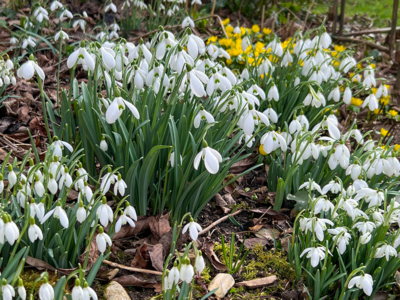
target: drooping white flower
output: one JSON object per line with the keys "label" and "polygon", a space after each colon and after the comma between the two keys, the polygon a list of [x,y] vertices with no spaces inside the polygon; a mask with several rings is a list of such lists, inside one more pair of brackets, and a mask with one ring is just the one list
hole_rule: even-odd
{"label": "drooping white flower", "polygon": [[71,176],[68,171],[68,168],[66,167],[62,167],[61,170],[61,176],[59,182],[59,190],[63,190],[61,189],[65,186],[64,185],[68,188],[70,188],[72,185],[73,181]]}
{"label": "drooping white flower", "polygon": [[91,297],[94,300],[98,300],[98,297],[95,291],[90,287],[86,281],[85,281],[83,290],[84,294],[84,300],[90,300]]}
{"label": "drooping white flower", "polygon": [[83,201],[81,199],[79,202],[79,207],[76,213],[77,219],[78,222],[83,223],[83,222],[86,218],[87,217],[87,213],[84,207]]}
{"label": "drooping white flower", "polygon": [[304,182],[303,184],[299,186],[299,190],[305,188],[309,191],[316,190],[321,194],[323,194],[320,186],[312,180],[310,181]]}
{"label": "drooping white flower", "polygon": [[119,232],[121,230],[122,226],[128,224],[132,227],[135,227],[135,223],[133,222],[131,218],[130,218],[124,213],[122,213],[119,218],[117,222],[116,223],[115,228],[115,232]]}
{"label": "drooping white flower", "polygon": [[35,72],[36,72],[39,77],[44,81],[45,79],[45,75],[43,71],[34,59],[33,55],[31,55],[28,61],[23,64],[17,71],[17,76],[24,79],[29,80],[34,76]]}
{"label": "drooping white flower", "polygon": [[[62,21],[64,17],[65,16],[70,19],[74,18],[73,17],[72,13],[67,9],[66,10],[65,6],[59,17],[60,20]],[[86,21],[82,20],[84,22],[83,26],[85,23],[85,22]]]}
{"label": "drooping white flower", "polygon": [[113,212],[111,208],[107,203],[106,197],[103,197],[102,200],[102,204],[98,207],[97,212],[97,216],[99,217],[99,221],[102,226],[107,227],[109,222],[112,222],[113,220]]}
{"label": "drooping white flower", "polygon": [[395,248],[389,245],[383,245],[377,249],[374,255],[374,258],[380,258],[385,257],[387,262],[388,260],[389,262],[390,256],[392,256],[396,257],[397,256],[397,252]]}
{"label": "drooping white flower", "polygon": [[374,111],[374,110],[379,108],[379,105],[375,95],[372,92],[364,101],[362,105],[363,109],[364,108],[368,105],[368,107],[370,111]]}
{"label": "drooping white flower", "polygon": [[361,237],[360,235],[360,243],[363,244],[363,245],[368,243],[371,239],[371,233],[369,232],[364,233]]}
{"label": "drooping white flower", "polygon": [[182,28],[185,28],[191,26],[189,27],[194,28],[195,26],[194,22],[189,16],[185,18],[182,23]]}
{"label": "drooping white flower", "polygon": [[68,228],[69,226],[69,220],[67,215],[63,208],[62,208],[60,200],[59,202],[58,200],[56,208],[53,208],[55,209],[49,211],[43,218],[41,222],[41,224],[44,224],[52,215],[54,218],[58,218],[60,220],[60,224],[65,228]]}
{"label": "drooping white flower", "polygon": [[331,193],[336,194],[340,192],[341,190],[341,185],[333,180],[328,183],[328,184],[323,187],[322,191],[322,195],[324,195],[330,191]]}
{"label": "drooping white flower", "polygon": [[195,270],[199,272],[201,274],[205,267],[205,264],[203,256],[201,251],[198,251],[195,260]]}
{"label": "drooping white flower", "polygon": [[185,234],[189,229],[189,234],[192,240],[195,241],[196,241],[198,237],[198,233],[202,231],[202,230],[201,226],[197,223],[191,218],[190,222],[187,224],[185,226],[182,231],[182,234]]}
{"label": "drooping white flower", "polygon": [[122,114],[126,107],[130,110],[135,118],[139,120],[140,116],[139,112],[135,106],[131,103],[123,99],[118,92],[114,94],[116,95],[116,96],[113,101],[107,109],[106,114],[106,119],[107,123],[112,124],[116,122],[117,120]]}
{"label": "drooping white flower", "polygon": [[111,11],[114,11],[112,12],[117,13],[117,8],[115,4],[111,2],[111,3],[106,6],[104,11],[107,12],[111,9]]}
{"label": "drooping white flower", "polygon": [[314,212],[315,214],[319,214],[322,211],[326,212],[330,210],[332,212],[333,212],[335,207],[332,202],[327,199],[324,197],[319,197],[318,199],[317,197],[316,203],[314,207]]}
{"label": "drooping white flower", "polygon": [[54,142],[50,145],[54,147],[53,156],[62,157],[63,155],[63,150],[65,146],[72,154],[73,150],[73,147],[68,143],[60,140],[56,137],[54,137],[53,141]]}
{"label": "drooping white flower", "polygon": [[324,232],[327,228],[326,224],[328,224],[332,226],[334,226],[333,222],[327,219],[317,218],[318,217],[314,217],[309,219],[304,224],[303,230],[304,230],[306,234],[309,230],[310,231],[315,233],[318,240],[323,241],[324,239]]}
{"label": "drooping white flower", "polygon": [[348,288],[351,289],[354,285],[358,288],[363,290],[365,294],[369,296],[372,294],[373,288],[373,279],[371,275],[367,274],[362,274],[364,275],[354,277],[349,281]]}
{"label": "drooping white flower", "polygon": [[13,297],[15,297],[15,291],[13,287],[9,284],[8,283],[6,279],[2,279],[2,287],[1,285],[2,291],[2,296],[3,300],[12,300]]}
{"label": "drooping white flower", "polygon": [[208,124],[215,122],[215,120],[213,116],[208,112],[205,110],[203,106],[202,107],[201,105],[200,110],[196,116],[195,115],[194,122],[194,126],[195,128],[199,128],[201,120],[206,120]]}
{"label": "drooping white flower", "polygon": [[127,187],[127,186],[124,180],[122,179],[121,174],[118,174],[116,179],[117,179],[114,186],[114,193],[117,197],[119,191],[119,194],[122,196],[126,195],[125,194],[125,190]]}
{"label": "drooping white flower", "polygon": [[194,271],[193,267],[190,263],[190,260],[187,256],[184,260],[184,261],[181,266],[180,273],[180,279],[185,282],[189,284],[190,284],[192,280],[194,275]]}
{"label": "drooping white flower", "polygon": [[69,38],[68,34],[66,33],[62,30],[59,31],[55,34],[54,39],[55,41],[59,41],[57,40],[61,37],[62,40],[68,40]]}
{"label": "drooping white flower", "polygon": [[30,219],[30,226],[28,230],[28,236],[31,242],[34,243],[36,239],[43,240],[43,234],[40,228],[40,227],[35,224],[35,220],[32,216]]}
{"label": "drooping white flower", "polygon": [[59,8],[63,8],[62,2],[61,4],[60,2],[56,0],[52,2],[50,6],[50,10],[53,11],[54,11]]}
{"label": "drooping white flower", "polygon": [[2,218],[0,220],[0,244],[4,244],[5,239],[12,246],[19,237],[20,233],[18,228],[14,222],[12,221],[11,216],[7,214],[3,214]]}
{"label": "drooping white flower", "polygon": [[330,44],[331,46],[332,41],[330,36],[326,31],[324,32],[323,32],[320,38],[320,43],[323,48],[329,48]]}
{"label": "drooping white flower", "polygon": [[19,296],[22,300],[26,300],[26,290],[23,284],[23,282],[21,278],[19,278],[18,281],[18,287],[17,291]]}
{"label": "drooping white flower", "polygon": [[382,191],[378,191],[370,188],[364,188],[357,191],[357,194],[354,199],[357,200],[364,198],[366,203],[370,203],[368,207],[376,206],[376,205],[380,206],[382,203],[384,199],[384,195]]}
{"label": "drooping white flower", "polygon": [[88,69],[93,72],[95,68],[95,61],[91,55],[86,49],[84,43],[85,42],[82,42],[79,48],[70,54],[70,55],[67,60],[67,67],[70,69],[74,67],[77,64],[81,63],[87,65]]}
{"label": "drooping white flower", "polygon": [[54,298],[54,290],[52,286],[48,283],[48,279],[46,275],[43,279],[43,283],[40,287],[38,292],[39,298],[41,300],[53,300]]}
{"label": "drooping white flower", "polygon": [[363,235],[368,232],[370,232],[370,233],[374,230],[376,226],[373,222],[367,221],[361,221],[363,222],[358,222],[355,224],[354,224],[352,228],[357,228]]}
{"label": "drooping white flower", "polygon": [[96,237],[96,242],[100,253],[104,253],[106,251],[107,245],[107,243],[110,248],[112,246],[112,242],[110,237],[105,233],[103,227],[101,226],[99,226],[99,232],[97,236]]}
{"label": "drooping white flower", "polygon": [[273,98],[273,100],[278,101],[279,99],[279,92],[277,86],[273,83],[269,91],[268,90],[267,98],[270,102]]}
{"label": "drooping white flower", "polygon": [[75,285],[72,289],[71,296],[72,300],[87,300],[84,297],[84,293],[82,287],[80,285],[80,281],[78,277],[75,281]]}
{"label": "drooping white flower", "polygon": [[271,125],[270,124],[268,119],[266,115],[254,109],[253,105],[249,103],[248,105],[248,109],[244,112],[239,121],[238,124],[243,130],[246,135],[251,135],[254,133],[255,127],[259,122],[259,120],[267,126]]}
{"label": "drooping white flower", "polygon": [[33,15],[39,23],[43,21],[43,19],[49,20],[48,15],[48,14],[47,10],[40,6],[39,7],[38,6],[34,12],[33,11]]}
{"label": "drooping white flower", "polygon": [[172,288],[175,283],[176,286],[179,282],[180,278],[180,273],[177,267],[177,265],[174,261],[174,265],[172,269],[170,270],[169,271],[167,278],[167,284],[166,288],[168,289],[172,289]]}
{"label": "drooping white flower", "polygon": [[8,176],[8,189],[9,187],[10,191],[17,182],[17,176],[15,172],[14,173],[13,168],[9,163],[8,168],[9,171]]}
{"label": "drooping white flower", "polygon": [[277,132],[273,131],[269,131],[263,135],[260,141],[260,142],[263,146],[264,151],[268,154],[278,149],[279,148],[284,152],[286,152],[287,148],[286,140],[285,139],[282,135]]}
{"label": "drooping white flower", "polygon": [[346,228],[342,227],[335,227],[337,228],[329,229],[328,228],[328,233],[335,235],[335,242],[339,250],[339,253],[342,254],[346,251],[346,248],[349,243],[351,236],[348,232]]}
{"label": "drooping white flower", "polygon": [[[307,255],[306,257],[311,259],[311,266],[314,267],[318,266],[319,262],[325,259],[326,253],[327,251],[325,247],[312,247],[306,249],[301,253],[300,257],[304,256],[304,254],[308,254]],[[329,249],[328,252],[329,254]]]}
{"label": "drooping white flower", "polygon": [[223,162],[222,161],[222,157],[220,153],[216,150],[208,146],[207,141],[206,143],[203,139],[203,148],[196,156],[194,160],[194,168],[197,170],[200,164],[201,159],[203,159],[205,166],[207,170],[210,174],[216,174],[219,170],[219,163]]}

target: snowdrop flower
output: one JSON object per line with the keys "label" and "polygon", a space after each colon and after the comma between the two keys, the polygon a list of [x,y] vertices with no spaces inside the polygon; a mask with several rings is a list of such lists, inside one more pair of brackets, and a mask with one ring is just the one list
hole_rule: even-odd
{"label": "snowdrop flower", "polygon": [[365,294],[369,296],[372,294],[373,288],[373,279],[371,275],[363,273],[363,275],[354,277],[349,281],[348,288],[351,289],[354,285],[358,288],[363,290]]}
{"label": "snowdrop flower", "polygon": [[83,293],[84,291],[84,299],[86,300],[90,300],[90,298],[93,298],[93,300],[98,300],[98,297],[95,291],[90,287],[86,281],[84,283]]}
{"label": "snowdrop flower", "polygon": [[339,253],[342,254],[346,251],[346,248],[349,243],[350,238],[351,240],[351,235],[348,233],[346,228],[342,227],[338,227],[333,229],[328,229],[328,233],[329,233],[336,236],[335,238],[335,242],[339,250]]}
{"label": "snowdrop flower", "polygon": [[62,201],[58,200],[55,208],[49,211],[43,218],[41,222],[41,224],[44,224],[49,218],[49,217],[53,215],[54,218],[58,218],[60,220],[60,224],[65,228],[68,228],[69,224],[69,220],[67,215],[66,213],[61,206],[61,202]]}
{"label": "snowdrop flower", "polygon": [[182,82],[184,85],[185,81],[189,81],[191,90],[195,96],[199,97],[203,97],[207,96],[207,94],[202,83],[207,84],[209,80],[207,76],[203,73],[195,69],[193,69],[188,65],[186,65],[188,72],[189,73],[185,74],[184,79]]}
{"label": "snowdrop flower", "polygon": [[111,9],[114,13],[117,13],[117,8],[115,4],[111,2],[111,3],[106,6],[105,8],[105,12],[107,12]]}
{"label": "snowdrop flower", "polygon": [[107,203],[106,197],[103,196],[102,201],[102,203],[97,210],[97,214],[99,218],[99,221],[102,226],[106,227],[108,226],[108,222],[112,222],[113,220],[113,212],[111,208]]}
{"label": "snowdrop flower", "polygon": [[273,123],[277,123],[278,121],[278,116],[274,109],[270,106],[268,106],[270,107],[266,109],[263,113],[265,115],[266,115],[269,120]]}
{"label": "snowdrop flower", "polygon": [[358,203],[356,200],[352,199],[345,199],[341,198],[339,203],[338,207],[345,211],[346,211],[347,215],[353,219],[354,220],[357,216],[357,209]]}
{"label": "snowdrop flower", "polygon": [[193,218],[191,218],[189,223],[185,225],[185,226],[182,231],[182,234],[185,234],[189,229],[189,234],[192,240],[195,241],[196,241],[198,237],[198,233],[202,231],[202,229],[200,225],[193,220]]}
{"label": "snowdrop flower", "polygon": [[35,174],[35,180],[34,189],[36,193],[39,197],[42,197],[44,195],[45,191],[45,189],[37,174]]}
{"label": "snowdrop flower", "polygon": [[17,176],[15,172],[14,173],[13,168],[9,163],[8,168],[9,171],[8,176],[8,180],[9,184],[8,185],[8,189],[9,187],[10,191],[17,182]]}
{"label": "snowdrop flower", "polygon": [[272,85],[269,91],[268,92],[267,98],[269,102],[270,101],[272,100],[272,99],[276,101],[280,100],[279,99],[279,93],[277,88],[275,84],[273,82]]}
{"label": "snowdrop flower", "polygon": [[[306,249],[301,253],[300,257],[303,257],[307,252],[307,256],[306,257],[311,259],[311,263],[312,267],[314,267],[318,266],[319,262],[325,259],[326,253],[327,251],[325,247],[312,247]],[[330,253],[329,251],[328,249],[328,253]]]}
{"label": "snowdrop flower", "polygon": [[124,196],[125,192],[125,190],[127,187],[127,186],[124,180],[122,179],[121,174],[118,174],[116,180],[117,178],[117,180],[114,186],[114,193],[117,197],[119,191],[121,196]]}
{"label": "snowdrop flower", "polygon": [[326,106],[326,101],[324,95],[319,91],[315,94],[313,94],[309,93],[304,100],[303,103],[305,106],[309,106],[310,105],[315,107],[318,108],[322,105],[323,107]]}
{"label": "snowdrop flower", "polygon": [[355,224],[354,224],[352,228],[356,228],[363,234],[370,232],[370,233],[374,230],[376,226],[373,222],[368,221],[364,221],[362,222],[358,222]]}
{"label": "snowdrop flower", "polygon": [[199,128],[201,120],[205,120],[210,124],[214,122],[215,122],[215,120],[213,116],[208,112],[205,110],[203,106],[200,106],[200,110],[198,114],[196,116],[194,120],[194,126],[195,128]]}
{"label": "snowdrop flower", "polygon": [[350,164],[346,170],[346,176],[351,175],[351,177],[353,180],[357,180],[362,173],[363,169],[360,165],[356,164],[352,164],[351,166]]}
{"label": "snowdrop flower", "polygon": [[384,223],[384,217],[380,211],[377,211],[373,212],[372,216],[374,221],[375,221],[376,225],[379,226]]}
{"label": "snowdrop flower", "polygon": [[61,36],[62,40],[68,40],[69,38],[68,34],[66,33],[62,30],[58,31],[55,35],[54,40],[57,41],[58,41],[58,40]]}
{"label": "snowdrop flower", "polygon": [[360,238],[360,243],[363,244],[367,244],[371,239],[371,233],[369,232],[367,232],[363,234]]}
{"label": "snowdrop flower", "polygon": [[202,1],[200,0],[192,0],[191,5],[197,4],[198,5],[202,5]]}
{"label": "snowdrop flower", "polygon": [[[70,19],[74,18],[73,17],[72,13],[67,9],[64,6],[64,10],[61,13],[59,17],[60,20],[62,21],[64,17],[65,16]],[[83,26],[84,28],[85,21],[83,20],[79,20],[83,22]],[[76,26],[75,24],[74,28]]]}
{"label": "snowdrop flower", "polygon": [[111,184],[115,183],[116,176],[113,174],[111,169],[109,166],[108,170],[107,174],[106,174],[102,177],[102,181],[100,187],[101,190],[103,194],[105,194],[109,191]]}
{"label": "snowdrop flower", "polygon": [[316,190],[321,194],[323,194],[320,186],[312,180],[305,182],[301,185],[300,184],[299,190],[305,188],[310,192],[310,190]]}
{"label": "snowdrop flower", "polygon": [[82,287],[80,285],[80,281],[78,277],[75,281],[75,286],[72,288],[71,297],[74,300],[84,300],[84,293]]}
{"label": "snowdrop flower", "polygon": [[1,194],[4,190],[4,185],[3,176],[4,175],[0,174],[0,192]]}
{"label": "snowdrop flower", "polygon": [[330,210],[333,212],[335,207],[332,202],[331,202],[327,199],[324,197],[318,197],[316,203],[314,207],[314,212],[315,214],[319,214],[322,211],[326,212]]}
{"label": "snowdrop flower", "polygon": [[48,283],[48,279],[46,275],[43,279],[43,283],[40,287],[38,292],[39,298],[41,300],[50,300],[54,299],[54,290],[52,286]]}
{"label": "snowdrop flower", "polygon": [[123,99],[120,95],[120,93],[118,89],[114,92],[115,96],[115,97],[113,101],[107,109],[106,112],[106,119],[107,123],[112,124],[116,122],[117,120],[122,114],[126,107],[130,110],[135,118],[138,119],[140,118],[139,112],[135,106],[131,103]]}
{"label": "snowdrop flower", "polygon": [[63,8],[64,6],[58,1],[56,0],[52,2],[50,6],[50,10],[53,11],[54,11],[59,8]]}
{"label": "snowdrop flower", "polygon": [[[340,131],[338,128],[338,122],[336,118],[333,114],[332,114],[327,117],[324,117],[324,120],[318,124],[312,129],[312,133],[318,132],[317,131],[321,128],[324,130],[328,130],[330,136],[335,140],[339,140],[341,136]],[[336,158],[337,160],[341,157],[337,156]],[[344,144],[343,147],[347,147]],[[338,147],[341,146],[340,144]]]}
{"label": "snowdrop flower", "polygon": [[327,229],[326,224],[328,224],[332,226],[334,226],[333,222],[327,219],[313,217],[313,218],[308,219],[306,223],[304,229],[306,234],[309,230],[310,231],[315,233],[318,240],[323,241],[324,239],[324,231]]}
{"label": "snowdrop flower", "polygon": [[[79,207],[76,214],[77,218],[77,221],[81,223],[86,219],[87,215],[86,211],[84,207],[83,201],[81,199],[79,202]],[[78,197],[79,199],[79,196]]]}
{"label": "snowdrop flower", "polygon": [[363,83],[363,86],[366,88],[370,88],[372,86],[376,87],[376,81],[374,75],[374,73],[370,71],[368,71],[367,75],[365,75]]}
{"label": "snowdrop flower", "polygon": [[44,81],[45,79],[45,75],[43,71],[38,65],[34,59],[33,55],[31,54],[28,61],[23,64],[17,71],[17,76],[24,79],[29,80],[34,76],[35,72],[36,72],[39,77]]}
{"label": "snowdrop flower", "polygon": [[281,65],[282,67],[286,67],[293,62],[293,57],[291,56],[289,51],[286,51],[282,59]]}
{"label": "snowdrop flower", "polygon": [[320,39],[320,43],[322,47],[326,49],[327,47],[328,49],[332,42],[330,35],[324,30],[324,31],[321,36]]}
{"label": "snowdrop flower", "polygon": [[21,47],[23,48],[21,49],[26,49],[28,46],[35,47],[36,45],[35,39],[33,37],[29,36],[25,39],[24,39]]}
{"label": "snowdrop flower", "polygon": [[72,147],[69,143],[59,140],[58,137],[54,137],[53,141],[54,142],[50,145],[53,146],[54,151],[53,152],[53,156],[62,157],[63,155],[63,150],[65,146],[71,153],[73,152],[73,148]]}
{"label": "snowdrop flower", "polygon": [[106,140],[105,142],[105,138],[103,135],[99,146],[101,147],[99,148],[105,152],[108,150],[108,146]]}
{"label": "snowdrop flower", "polygon": [[137,221],[137,216],[135,208],[132,206],[127,202],[127,205],[124,211],[124,213],[125,215],[130,217],[131,218],[135,221]]}
{"label": "snowdrop flower", "polygon": [[43,240],[43,234],[40,228],[35,223],[35,219],[32,217],[30,217],[30,226],[28,230],[28,236],[31,242],[34,243],[37,239],[42,240]]}
{"label": "snowdrop flower", "polygon": [[362,105],[363,109],[364,108],[368,105],[368,107],[370,111],[374,111],[374,110],[379,108],[379,105],[375,95],[372,92],[364,101]]}
{"label": "snowdrop flower", "polygon": [[115,232],[119,232],[121,230],[122,226],[127,224],[128,223],[131,227],[135,227],[135,223],[132,220],[132,219],[126,216],[125,213],[121,213],[121,214],[117,222],[116,223],[115,228]]}
{"label": "snowdrop flower", "polygon": [[65,168],[61,168],[61,176],[59,182],[59,190],[63,190],[62,189],[64,185],[68,188],[70,188],[73,182],[71,175],[70,175],[67,167],[63,167]]}
{"label": "snowdrop flower", "polygon": [[177,267],[177,263],[175,261],[174,264],[173,269],[169,270],[168,276],[166,276],[166,284],[167,282],[166,288],[171,290],[174,284],[176,285],[179,283],[180,275],[179,271]]}
{"label": "snowdrop flower", "polygon": [[260,141],[260,142],[263,146],[264,151],[268,154],[274,151],[279,148],[284,152],[286,152],[287,148],[287,146],[285,138],[280,134],[274,131],[269,131],[263,135]]}
{"label": "snowdrop flower", "polygon": [[2,287],[1,285],[2,291],[2,295],[4,300],[12,300],[13,297],[15,297],[15,291],[13,287],[9,284],[8,285],[7,279],[4,278],[2,281]]}
{"label": "snowdrop flower", "polygon": [[49,179],[50,177],[47,187],[51,194],[53,194],[53,195],[57,193],[58,187],[56,180],[55,181],[54,176],[52,172],[50,172]]}
{"label": "snowdrop flower", "polygon": [[72,27],[76,27],[79,26],[83,32],[85,30],[86,22],[84,19],[79,19],[75,21],[74,22],[72,26]]}
{"label": "snowdrop flower", "polygon": [[22,300],[26,300],[26,290],[23,284],[23,281],[20,277],[18,280],[18,287],[17,291],[19,296]]}
{"label": "snowdrop flower", "polygon": [[192,19],[193,18],[187,17],[185,19],[184,17],[182,24],[182,28],[188,27],[191,26],[189,27],[194,28],[194,23]]}
{"label": "snowdrop flower", "polygon": [[341,185],[338,183],[332,180],[328,184],[323,187],[322,191],[322,195],[324,195],[328,192],[330,191],[331,193],[336,194],[340,192],[341,190]]}
{"label": "snowdrop flower", "polygon": [[203,140],[203,148],[196,156],[194,160],[194,168],[197,170],[199,166],[201,159],[203,159],[205,166],[207,170],[210,174],[216,174],[219,170],[219,165],[222,161],[222,157],[220,153],[216,150],[212,148],[210,148],[205,140]]}
{"label": "snowdrop flower", "polygon": [[374,258],[380,258],[385,257],[388,262],[389,260],[391,255],[392,256],[396,257],[397,256],[397,252],[395,248],[389,245],[384,245],[380,247],[379,247],[375,253],[374,256]]}
{"label": "snowdrop flower", "polygon": [[281,44],[279,40],[275,39],[271,41],[265,48],[267,50],[271,48],[272,53],[278,56],[279,57],[281,57],[283,53],[283,49]]}
{"label": "snowdrop flower", "polygon": [[357,65],[357,63],[353,57],[348,57],[348,56],[344,58],[340,64],[339,69],[343,71],[344,73],[348,73],[350,69],[351,69]]}
{"label": "snowdrop flower", "polygon": [[372,188],[364,188],[362,189],[357,191],[357,194],[354,199],[357,200],[364,198],[366,203],[370,203],[368,207],[377,206],[375,205],[380,206],[384,200],[384,196],[383,192],[371,189]]}
{"label": "snowdrop flower", "polygon": [[378,99],[382,97],[383,95],[384,97],[388,96],[388,92],[387,88],[385,84],[381,84],[377,91],[375,95]]}
{"label": "snowdrop flower", "polygon": [[252,135],[254,132],[256,124],[257,126],[259,121],[259,120],[267,126],[271,125],[270,124],[268,119],[266,115],[262,113],[255,110],[252,104],[248,103],[248,108],[245,112],[241,117],[239,121],[239,125],[243,130],[246,135]]}
{"label": "snowdrop flower", "polygon": [[187,43],[187,50],[189,54],[190,55],[191,55],[193,59],[196,59],[199,54],[204,52],[205,50],[205,45],[203,40],[199,37],[190,33],[189,32]]}
{"label": "snowdrop flower", "polygon": [[232,85],[228,78],[218,73],[213,70],[213,73],[208,81],[207,87],[206,90],[208,95],[210,96],[215,92],[213,91],[219,90],[223,93],[228,90],[232,90]]}
{"label": "snowdrop flower", "polygon": [[[265,95],[266,97],[264,90],[257,85],[255,84],[253,84],[247,91],[247,93],[249,93],[253,95],[258,96],[263,100],[265,100]],[[247,71],[247,77],[249,77],[247,69],[243,69]],[[243,78],[243,73],[242,76]]]}
{"label": "snowdrop flower", "polygon": [[187,257],[186,257],[183,262],[181,266],[180,273],[180,279],[185,282],[189,284],[190,284],[193,278],[194,274],[194,270],[192,265],[190,265],[190,259]]}
{"label": "snowdrop flower", "polygon": [[47,10],[40,6],[34,11],[33,15],[39,23],[43,21],[43,19],[49,20],[48,15],[48,14]]}
{"label": "snowdrop flower", "polygon": [[87,65],[88,69],[93,72],[95,68],[95,61],[89,52],[83,47],[85,47],[85,43],[86,42],[82,41],[79,48],[70,54],[70,55],[67,60],[67,67],[70,69],[74,67],[78,62],[79,65],[79,63]]}
{"label": "snowdrop flower", "polygon": [[195,260],[195,270],[199,272],[201,274],[205,267],[205,263],[203,258],[202,253],[201,251],[198,251]]}
{"label": "snowdrop flower", "polygon": [[15,37],[11,37],[9,43],[12,44],[17,44],[19,42],[17,38]]}
{"label": "snowdrop flower", "polygon": [[99,232],[97,236],[96,237],[96,242],[99,250],[102,254],[106,251],[107,245],[107,243],[110,248],[112,246],[112,242],[109,236],[105,233],[104,234],[104,230],[102,226],[99,226]]}
{"label": "snowdrop flower", "polygon": [[332,100],[332,98],[335,102],[339,102],[340,98],[340,93],[339,86],[336,86],[330,93],[328,97],[328,100]]}
{"label": "snowdrop flower", "polygon": [[12,246],[14,243],[19,237],[20,233],[18,228],[11,218],[9,214],[3,214],[2,218],[0,220],[0,244],[4,244],[5,239],[6,239],[8,243]]}

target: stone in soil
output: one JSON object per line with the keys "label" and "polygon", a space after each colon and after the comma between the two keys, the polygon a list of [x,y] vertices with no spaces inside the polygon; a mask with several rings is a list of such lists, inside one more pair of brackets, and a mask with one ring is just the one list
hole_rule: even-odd
{"label": "stone in soil", "polygon": [[111,281],[109,285],[107,287],[104,293],[104,297],[108,300],[131,300],[130,296],[128,294],[123,287],[123,286],[118,283],[114,281]]}
{"label": "stone in soil", "polygon": [[229,274],[220,273],[211,281],[209,285],[208,290],[211,291],[217,288],[219,289],[214,293],[216,297],[221,298],[223,298],[233,286],[235,282],[234,278]]}

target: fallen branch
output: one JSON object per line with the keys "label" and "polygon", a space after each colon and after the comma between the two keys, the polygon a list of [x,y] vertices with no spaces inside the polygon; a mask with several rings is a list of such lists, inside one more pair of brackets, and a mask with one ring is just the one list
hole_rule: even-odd
{"label": "fallen branch", "polygon": [[[368,30],[352,32],[347,33],[343,33],[343,36],[354,36],[367,34],[376,33],[386,33],[391,31],[391,28],[389,27],[385,28],[381,28]],[[400,30],[400,27],[396,27],[396,30]]]}
{"label": "fallen branch", "polygon": [[150,270],[137,268],[129,267],[112,262],[107,260],[103,260],[103,264],[104,263],[113,267],[126,270],[129,271],[143,273],[157,275],[162,276],[162,272]]}
{"label": "fallen branch", "polygon": [[357,43],[364,44],[372,48],[374,48],[384,52],[389,52],[389,49],[386,47],[378,45],[374,43],[359,39],[345,37],[339,36],[332,36],[332,38],[340,41],[351,42]]}
{"label": "fallen branch", "polygon": [[199,231],[199,236],[204,234],[211,230],[212,228],[228,219],[230,216],[234,216],[244,211],[245,210],[239,210],[231,214],[225,216],[221,218],[214,222],[206,228],[200,232]]}

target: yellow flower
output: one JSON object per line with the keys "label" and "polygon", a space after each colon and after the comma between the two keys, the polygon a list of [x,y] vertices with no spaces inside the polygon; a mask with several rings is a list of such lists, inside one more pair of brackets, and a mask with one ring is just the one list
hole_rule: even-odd
{"label": "yellow flower", "polygon": [[269,155],[264,151],[263,146],[264,145],[260,145],[259,148],[259,150],[260,154],[264,156]]}
{"label": "yellow flower", "polygon": [[399,113],[395,110],[389,110],[389,114],[393,117],[394,117]]}
{"label": "yellow flower", "polygon": [[246,33],[246,29],[244,27],[240,27],[241,33],[241,35],[244,35]]}
{"label": "yellow flower", "polygon": [[383,137],[384,135],[384,137],[388,135],[388,130],[387,130],[383,128],[381,128],[380,132]]}
{"label": "yellow flower", "polygon": [[263,33],[267,35],[271,34],[272,32],[273,31],[269,28],[263,28]]}
{"label": "yellow flower", "polygon": [[232,33],[234,29],[231,25],[229,25],[225,27],[225,29],[227,32],[228,33]]}
{"label": "yellow flower", "polygon": [[374,112],[374,114],[379,114],[380,110],[381,109],[375,109]]}
{"label": "yellow flower", "polygon": [[395,144],[394,150],[397,151],[400,149],[400,145],[399,144]]}
{"label": "yellow flower", "polygon": [[372,64],[371,62],[370,67],[374,69],[376,68],[376,65],[373,63]]}
{"label": "yellow flower", "polygon": [[358,63],[357,66],[359,69],[362,69],[362,64],[360,63]]}
{"label": "yellow flower", "polygon": [[256,24],[254,25],[253,25],[251,29],[254,33],[258,33],[260,31],[260,27]]}
{"label": "yellow flower", "polygon": [[337,45],[334,46],[335,51],[340,52],[347,50],[346,49],[346,47]]}
{"label": "yellow flower", "polygon": [[352,105],[359,106],[363,104],[363,101],[362,100],[358,98],[352,97],[351,102]]}
{"label": "yellow flower", "polygon": [[373,93],[373,94],[377,94],[376,93],[378,89],[373,87],[372,89]]}
{"label": "yellow flower", "polygon": [[212,37],[208,38],[207,43],[208,46],[210,43],[215,43],[218,39],[218,37],[216,36],[210,36]]}
{"label": "yellow flower", "polygon": [[226,62],[229,66],[232,62],[232,59],[227,59]]}
{"label": "yellow flower", "polygon": [[382,97],[380,100],[380,104],[381,102],[384,106],[385,105],[389,104],[390,98],[388,95],[387,97]]}
{"label": "yellow flower", "polygon": [[228,18],[224,20],[223,19],[222,23],[224,26],[228,25],[230,23],[230,19]]}
{"label": "yellow flower", "polygon": [[334,57],[336,57],[338,53],[338,51],[331,51],[331,55]]}

